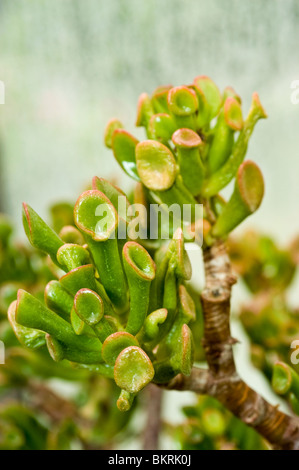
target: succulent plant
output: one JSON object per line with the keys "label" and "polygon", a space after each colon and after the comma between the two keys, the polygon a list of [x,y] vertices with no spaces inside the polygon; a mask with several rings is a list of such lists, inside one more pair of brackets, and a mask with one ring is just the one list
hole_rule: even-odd
{"label": "succulent plant", "polygon": [[[9,319],[21,343],[34,349],[46,344],[53,361],[67,361],[75,366],[113,379],[120,390],[117,405],[120,411],[129,411],[137,394],[150,382],[171,389],[184,389],[208,394],[222,402],[231,411],[256,429],[275,446],[292,449],[297,446],[298,424],[262,399],[237,375],[232,350],[235,341],[230,335],[229,321],[231,288],[235,280],[230,267],[225,241],[228,235],[246,218],[259,208],[264,194],[264,180],[258,165],[245,159],[250,137],[258,120],[267,116],[255,92],[247,118],[243,118],[240,96],[228,86],[222,94],[210,78],[198,75],[189,86],[162,86],[155,90],[151,97],[144,93],[139,97],[136,124],[145,128],[146,140],[140,141],[131,135],[117,119],[112,119],[106,127],[104,139],[120,166],[135,183],[133,198],[129,198],[116,186],[102,178],[94,177],[91,189],[80,195],[74,207],[74,226],[68,217],[69,211],[61,208],[57,233],[47,225],[28,204],[23,203],[23,220],[25,231],[31,244],[48,255],[55,266],[56,279],[47,284],[42,302],[24,290],[19,290],[17,299],[9,306]],[[191,265],[186,248],[189,241],[202,245],[207,286],[200,296],[189,283],[192,276]],[[227,202],[220,193],[234,179],[235,185],[231,196]],[[208,369],[193,368],[194,358],[207,360]],[[156,228],[151,220],[152,210],[157,216]],[[158,216],[166,213],[168,224]],[[62,227],[61,220],[68,220],[67,227]],[[275,422],[283,423],[278,431]],[[259,414],[258,420],[247,418]],[[269,426],[269,415],[275,418]]]}
{"label": "succulent plant", "polygon": [[[119,196],[126,199],[126,215],[129,211],[130,204],[121,190],[102,178],[94,178],[91,190],[84,192],[77,200],[74,211],[74,222],[77,228],[65,229],[62,225],[63,220],[70,226],[69,208],[60,204],[52,210],[57,219],[56,227],[61,231],[60,235],[48,226],[28,204],[23,204],[23,222],[30,244],[48,254],[62,274],[46,286],[44,303],[20,289],[17,301],[10,306],[9,319],[20,341],[27,346],[37,348],[46,343],[51,356],[56,361],[66,360],[96,371],[115,380],[121,390],[118,405],[121,410],[129,409],[136,394],[150,382],[165,383],[180,373],[190,375],[194,356],[194,341],[189,325],[196,321],[196,297],[186,282],[191,278],[191,265],[185,249],[185,239],[189,228],[183,219],[173,228],[171,241],[158,240],[153,252],[149,253],[146,239],[130,240],[130,232],[121,238],[119,233],[132,219],[123,216],[118,206]],[[134,202],[166,204],[190,204],[193,215],[190,224],[196,224],[194,207],[200,203],[204,205],[204,244],[212,244],[215,239],[225,236],[260,205],[263,194],[263,178],[257,166],[249,161],[243,163],[249,138],[258,119],[267,117],[255,93],[248,117],[243,121],[240,99],[233,89],[227,87],[222,96],[212,79],[197,76],[191,86],[159,87],[151,97],[142,93],[138,103],[137,126],[144,126],[148,139],[140,142],[125,130],[116,118],[108,123],[105,133],[105,142],[124,171],[140,185]],[[217,193],[235,177],[236,181],[234,193],[227,204]]]}

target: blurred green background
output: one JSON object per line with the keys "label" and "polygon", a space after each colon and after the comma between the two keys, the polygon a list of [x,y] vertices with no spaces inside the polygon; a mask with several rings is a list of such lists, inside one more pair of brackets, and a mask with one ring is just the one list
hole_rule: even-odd
{"label": "blurred green background", "polygon": [[291,103],[291,82],[299,78],[299,2],[295,0],[147,0],[143,2],[139,0],[55,0],[0,0],[0,78],[6,85],[6,103],[0,107],[1,179],[1,209],[10,214],[21,232],[20,204],[24,199],[46,218],[48,203],[63,199],[74,200],[94,175],[119,178],[119,184],[128,189],[129,182],[114,161],[111,152],[105,149],[103,143],[103,130],[108,118],[119,117],[130,131],[134,129],[137,98],[143,90],[151,93],[157,85],[171,83],[175,85],[191,82],[195,75],[208,74],[222,88],[232,84],[243,98],[244,110],[246,115],[253,91],[258,91],[269,116],[268,120],[259,123],[250,145],[248,156],[253,158],[263,170],[266,182],[266,196],[262,207],[256,216],[241,226],[257,226],[273,234],[279,239],[286,240],[299,231],[298,203],[299,197],[299,106]]}

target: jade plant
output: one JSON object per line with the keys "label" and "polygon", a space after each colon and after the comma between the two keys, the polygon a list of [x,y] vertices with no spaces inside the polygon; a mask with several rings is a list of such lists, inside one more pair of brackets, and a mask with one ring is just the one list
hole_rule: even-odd
{"label": "jade plant", "polygon": [[[57,278],[46,284],[43,302],[21,288],[8,311],[9,320],[21,343],[36,348],[45,344],[53,360],[71,363],[75,368],[88,370],[113,380],[119,390],[117,406],[124,413],[131,408],[138,393],[148,385],[171,390],[188,390],[214,398],[246,424],[252,427],[275,448],[299,449],[299,421],[268,403],[242,380],[236,369],[233,353],[235,341],[230,334],[230,302],[232,285],[236,282],[227,251],[227,236],[260,207],[264,192],[263,175],[255,162],[245,159],[250,138],[256,123],[267,116],[257,93],[253,94],[248,115],[243,117],[241,97],[229,86],[221,93],[211,78],[198,75],[190,86],[160,86],[152,95],[142,94],[138,101],[136,125],[145,128],[145,140],[140,141],[125,130],[119,119],[112,119],[106,127],[104,139],[121,168],[135,183],[134,195],[127,197],[117,186],[102,178],[94,177],[91,189],[80,195],[75,205],[73,216],[74,225],[59,228],[59,233],[50,228],[28,204],[23,203],[23,224],[30,244],[48,255],[55,268]],[[202,248],[205,277],[205,287],[199,295],[191,284],[192,270],[187,248],[198,245]],[[159,217],[154,231],[151,215],[154,211],[168,215],[168,225]],[[234,180],[231,196],[226,201],[220,193]],[[193,363],[200,359],[206,362],[207,367],[201,368]]]}

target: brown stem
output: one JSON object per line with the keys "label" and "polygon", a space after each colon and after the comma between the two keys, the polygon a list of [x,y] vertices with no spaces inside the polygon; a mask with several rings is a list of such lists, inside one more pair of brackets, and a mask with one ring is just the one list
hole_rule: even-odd
{"label": "brown stem", "polygon": [[159,388],[152,384],[148,386],[147,407],[147,418],[143,436],[143,450],[159,450],[159,439],[161,428],[161,415],[162,395],[163,391]]}
{"label": "brown stem", "polygon": [[236,370],[232,345],[237,342],[230,335],[230,308],[231,288],[236,280],[231,271],[231,267],[224,242],[219,242],[204,250],[204,258],[206,282],[205,288],[201,295],[204,313],[205,329],[203,342],[209,369],[205,370],[194,368],[189,378],[179,375],[167,385],[167,389],[187,390],[207,394],[216,398],[241,420],[258,431],[275,449],[299,450],[299,419],[289,416],[279,411],[277,407],[271,405],[267,402],[256,392],[249,387],[239,376]]}

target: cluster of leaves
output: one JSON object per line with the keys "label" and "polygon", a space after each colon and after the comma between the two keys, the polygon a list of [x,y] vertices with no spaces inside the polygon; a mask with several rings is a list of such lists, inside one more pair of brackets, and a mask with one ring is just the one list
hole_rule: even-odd
{"label": "cluster of leaves", "polygon": [[[128,423],[132,415],[120,413],[114,405],[117,388],[114,383],[91,372],[83,370],[76,370],[65,361],[56,364],[49,355],[46,347],[27,331],[13,324],[13,329],[7,320],[7,310],[11,302],[16,300],[18,288],[26,288],[43,302],[44,286],[56,277],[58,271],[41,252],[29,249],[13,240],[13,227],[6,216],[0,215],[0,339],[5,346],[5,364],[0,365],[0,449],[63,449],[76,447],[91,448],[100,448],[111,443]],[[60,203],[51,207],[52,225],[58,230],[73,222],[73,208],[70,204]],[[77,384],[78,391],[72,399],[62,399],[47,386],[48,381],[54,378]]]}
{"label": "cluster of leaves", "polygon": [[[261,370],[272,384],[276,393],[285,396],[295,413],[299,414],[299,369],[296,350],[298,346],[299,326],[299,310],[291,307],[289,303],[288,294],[293,284],[298,265],[299,244],[297,239],[286,248],[281,248],[269,237],[253,232],[249,232],[237,239],[231,238],[229,243],[230,255],[234,268],[242,278],[252,296],[251,300],[241,308],[240,319],[251,341],[251,355],[254,365]],[[295,364],[292,360],[292,355],[295,356]]]}
{"label": "cluster of leaves", "polygon": [[[141,95],[138,105],[137,126],[144,126],[148,139],[141,142],[124,130],[120,122],[114,119],[108,123],[105,133],[105,144],[111,148],[118,163],[137,183],[133,201],[147,207],[153,202],[167,208],[174,204],[190,206],[192,215],[191,227],[180,214],[179,220],[172,219],[172,240],[166,242],[162,236],[163,226],[158,229],[159,237],[153,244],[144,235],[133,241],[128,226],[134,217],[130,210],[131,204],[122,191],[105,179],[94,177],[91,189],[80,195],[74,209],[74,226],[60,227],[60,234],[51,229],[28,204],[23,204],[23,224],[30,243],[49,256],[57,268],[57,278],[46,285],[43,302],[24,290],[19,290],[17,300],[11,304],[8,313],[9,320],[20,342],[35,349],[46,346],[54,361],[65,361],[115,380],[116,385],[121,389],[117,404],[121,411],[129,410],[137,393],[152,381],[159,384],[167,382],[179,373],[189,375],[194,361],[194,343],[191,328],[196,332],[195,358],[202,357],[201,339],[203,329],[201,308],[197,293],[190,288],[191,268],[184,242],[195,240],[198,229],[203,231],[205,246],[225,236],[260,206],[264,190],[263,178],[259,169],[252,161],[243,162],[251,134],[257,121],[266,116],[257,94],[253,95],[251,107],[247,118],[243,121],[240,98],[232,88],[226,88],[222,95],[212,80],[206,77],[197,77],[191,86],[159,87],[151,98],[145,94]],[[235,178],[235,185],[232,196],[227,203],[218,193]],[[203,203],[204,221],[200,227],[195,213],[198,203]],[[148,235],[145,220],[137,219],[144,229],[143,234]],[[120,199],[125,201],[125,215],[119,206]]]}
{"label": "cluster of leaves", "polygon": [[[267,117],[256,92],[253,94],[251,107],[245,121],[242,116],[241,99],[231,87],[227,87],[222,94],[212,80],[205,76],[197,76],[191,86],[164,86],[157,88],[151,98],[145,93],[139,97],[136,126],[144,126],[148,140],[140,142],[123,128],[122,124],[116,119],[109,121],[105,134],[105,143],[113,152],[116,159],[124,171],[138,183],[134,202],[147,203],[155,203],[169,207],[174,204],[195,206],[200,201],[204,206],[204,223],[203,230],[207,242],[211,244],[215,238],[221,238],[227,235],[249,215],[256,211],[261,203],[264,191],[264,184],[262,175],[256,164],[250,161],[243,162],[247,151],[249,139],[258,120]],[[227,204],[218,193],[235,178],[235,188]],[[190,230],[184,230],[184,220],[180,221],[187,242],[190,238]]]}

